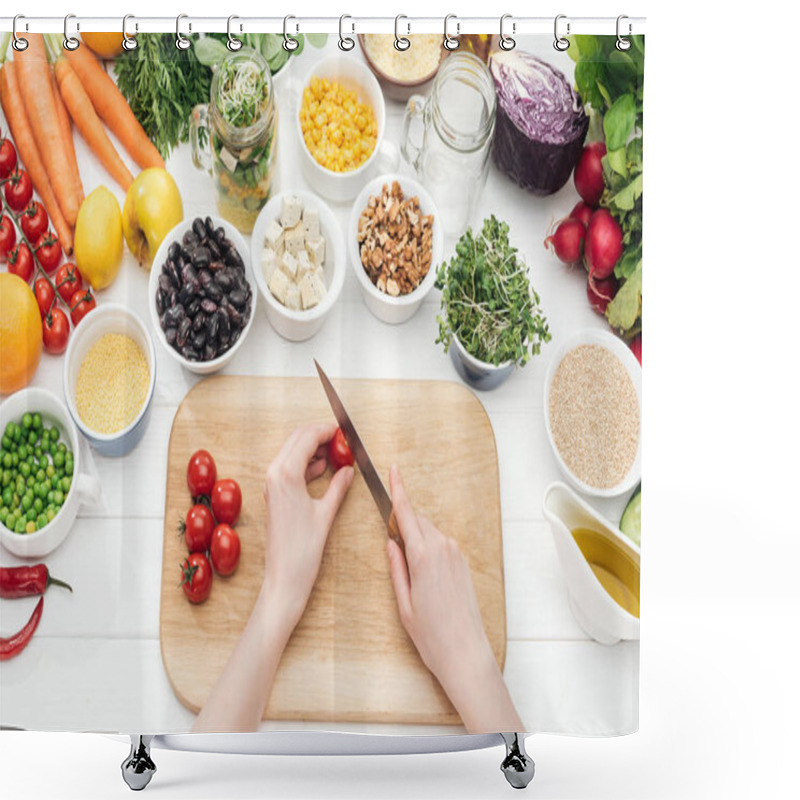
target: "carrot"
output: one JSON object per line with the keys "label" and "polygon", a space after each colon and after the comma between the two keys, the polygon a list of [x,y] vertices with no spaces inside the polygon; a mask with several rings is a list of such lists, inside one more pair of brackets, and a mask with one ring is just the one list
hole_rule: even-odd
{"label": "carrot", "polygon": [[12,62],[8,62],[0,68],[0,103],[22,162],[25,167],[54,227],[65,253],[69,256],[73,250],[73,234],[62,213],[47,175],[46,169],[38,150],[25,110],[17,78],[16,69],[18,65]]}
{"label": "carrot", "polygon": [[81,179],[74,145],[71,120],[60,93],[54,72],[50,72],[59,124],[62,135],[67,143],[68,157],[70,168],[73,174],[75,189],[79,204],[83,202],[84,196],[83,186]]}
{"label": "carrot", "polygon": [[74,190],[74,180],[69,167],[67,147],[59,125],[44,42],[41,34],[25,34],[29,45],[24,51],[14,51],[14,60],[18,67],[18,83],[27,116],[37,148],[61,210],[69,226],[74,226],[80,205]]}
{"label": "carrot", "polygon": [[142,169],[153,167],[164,168],[165,164],[157,149],[150,140],[122,94],[96,57],[86,48],[65,52],[66,57],[78,76],[91,100],[98,115],[114,134],[129,154]]}
{"label": "carrot", "polygon": [[133,181],[133,176],[121,159],[108,136],[100,119],[95,111],[88,95],[69,62],[60,57],[55,63],[55,73],[63,100],[75,125],[113,179],[126,191]]}

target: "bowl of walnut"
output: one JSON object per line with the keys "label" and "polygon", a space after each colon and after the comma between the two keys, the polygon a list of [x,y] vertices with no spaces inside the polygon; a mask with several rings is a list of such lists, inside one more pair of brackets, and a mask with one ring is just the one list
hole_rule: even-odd
{"label": "bowl of walnut", "polygon": [[347,245],[349,256],[367,307],[380,320],[392,324],[403,323],[416,312],[434,285],[437,265],[442,259],[443,234],[433,200],[417,181],[405,175],[386,174],[367,183],[354,203],[347,231]]}

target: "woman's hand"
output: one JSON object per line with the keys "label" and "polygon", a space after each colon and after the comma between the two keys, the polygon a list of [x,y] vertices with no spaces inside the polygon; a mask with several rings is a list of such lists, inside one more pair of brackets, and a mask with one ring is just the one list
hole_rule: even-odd
{"label": "woman's hand", "polygon": [[320,568],[323,550],[335,516],[353,479],[353,467],[345,467],[336,472],[324,496],[318,499],[311,498],[306,485],[323,474],[327,465],[327,445],[337,429],[335,424],[313,424],[297,428],[288,438],[277,456],[268,467],[264,488],[267,511],[264,590],[269,592],[271,602],[278,603],[292,628],[296,625],[303,613]]}
{"label": "woman's hand", "polygon": [[391,573],[401,621],[425,664],[438,679],[461,716],[469,732],[522,732],[523,728],[507,690],[484,629],[469,567],[455,540],[441,533],[431,521],[415,513],[408,499],[399,471],[392,466],[390,479],[393,507],[405,548],[405,556],[396,542],[388,540]]}

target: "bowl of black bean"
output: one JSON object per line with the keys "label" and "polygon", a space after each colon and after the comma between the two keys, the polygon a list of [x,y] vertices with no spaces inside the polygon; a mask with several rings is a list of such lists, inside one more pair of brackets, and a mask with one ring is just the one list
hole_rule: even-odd
{"label": "bowl of black bean", "polygon": [[253,288],[255,284],[249,260],[249,247],[239,232],[228,221],[215,217],[195,218],[180,222],[163,241],[155,257],[149,280],[150,309],[156,336],[169,354],[185,368],[197,374],[210,374],[219,370],[231,360],[246,337],[252,325],[257,297]]}

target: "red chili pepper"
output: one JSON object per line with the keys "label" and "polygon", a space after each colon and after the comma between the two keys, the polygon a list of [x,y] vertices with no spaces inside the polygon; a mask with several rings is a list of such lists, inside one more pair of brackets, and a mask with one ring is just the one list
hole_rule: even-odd
{"label": "red chili pepper", "polygon": [[63,581],[53,578],[49,575],[49,571],[45,563],[33,566],[23,566],[8,568],[0,568],[0,598],[18,598],[32,596],[43,595],[48,587],[52,585],[60,586],[72,592],[71,586]]}
{"label": "red chili pepper", "polygon": [[43,597],[41,597],[34,610],[29,620],[23,628],[15,634],[7,638],[0,638],[0,661],[5,661],[17,655],[25,648],[32,637],[39,623],[41,617],[43,605]]}

